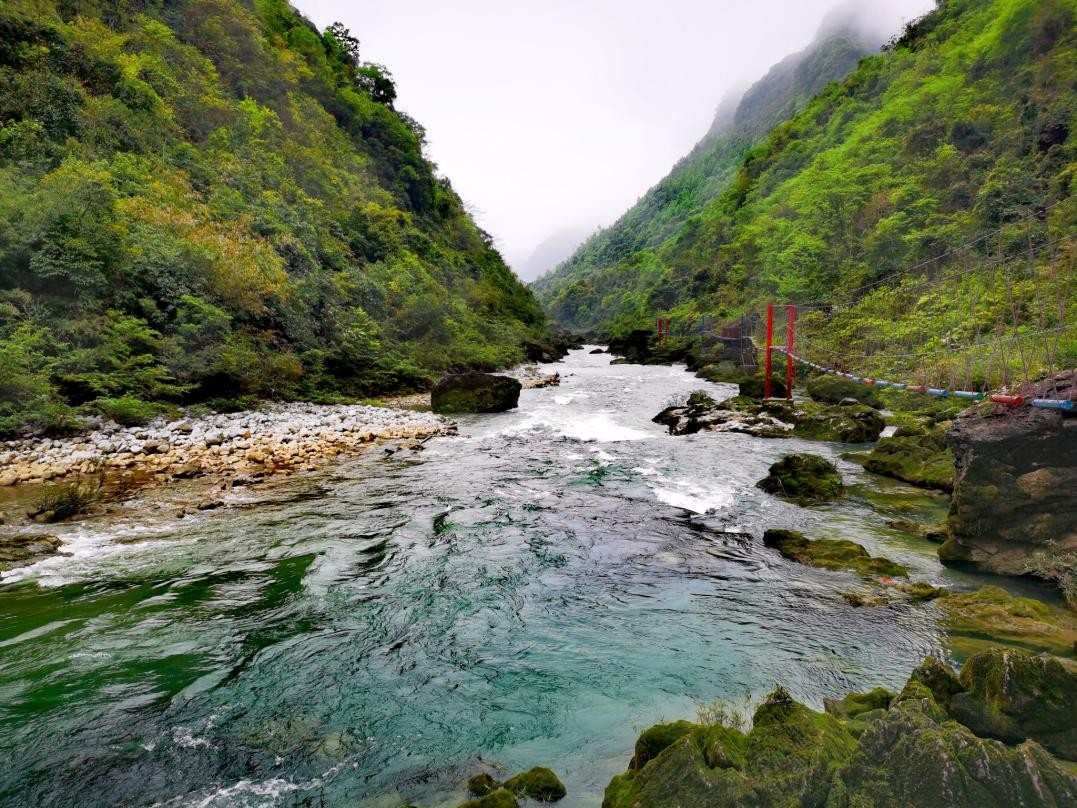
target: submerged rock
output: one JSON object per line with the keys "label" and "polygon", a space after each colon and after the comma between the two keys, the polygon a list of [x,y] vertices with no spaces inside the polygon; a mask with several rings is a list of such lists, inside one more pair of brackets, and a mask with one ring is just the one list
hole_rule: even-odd
{"label": "submerged rock", "polygon": [[[716,806],[825,806],[829,808],[931,806],[942,808],[1005,808],[1018,805],[1067,806],[1077,800],[1077,778],[1027,733],[1014,732],[1015,748],[979,735],[954,716],[965,698],[987,704],[978,693],[999,675],[1001,663],[1016,680],[1007,682],[1008,692],[1031,693],[1045,681],[1037,671],[1050,667],[1060,694],[1073,686],[1073,674],[1049,661],[1003,662],[984,654],[968,662],[959,677],[942,664],[930,659],[914,672],[900,695],[881,688],[827,702],[827,713],[819,714],[794,701],[782,687],[775,690],[755,712],[752,729],[746,733],[737,727],[676,722],[676,733],[647,731],[643,735],[669,740],[642,766],[634,765],[609,783],[602,808],[712,808]],[[1055,701],[1043,710],[1056,724],[1071,717],[1071,707]],[[1005,704],[1025,703],[1011,697]]]}
{"label": "submerged rock", "polygon": [[0,536],[0,572],[30,565],[54,555],[60,554],[63,543],[60,539],[51,534],[33,533],[13,533]]}
{"label": "submerged rock", "polygon": [[[964,411],[947,434],[956,462],[954,493],[948,517],[949,539],[939,551],[944,562],[964,562],[993,573],[1022,574],[1028,561],[1039,551],[1049,550],[1060,554],[1077,548],[1077,416],[1037,408],[984,405]],[[1077,384],[1077,372],[1070,371],[1025,393],[1059,398],[1069,396]]]}
{"label": "submerged rock", "polygon": [[436,384],[431,393],[431,408],[438,413],[476,413],[503,412],[517,407],[522,386],[519,381],[510,377],[476,372],[447,375]]}
{"label": "submerged rock", "polygon": [[951,644],[961,653],[972,653],[990,645],[1002,644],[1067,656],[1077,651],[1077,616],[1065,610],[1056,610],[1041,602],[1030,598],[1015,597],[999,587],[985,586],[974,592],[953,594],[939,598],[936,602],[945,611]]}
{"label": "submerged rock", "polygon": [[798,504],[809,504],[827,501],[841,497],[845,491],[841,476],[835,466],[825,458],[808,454],[792,454],[785,456],[770,466],[768,476],[757,483],[757,487],[768,493]]}
{"label": "submerged rock", "polygon": [[764,545],[777,550],[785,558],[810,566],[833,570],[850,570],[869,578],[878,576],[907,577],[909,571],[903,566],[885,558],[870,556],[863,546],[847,540],[808,539],[798,531],[771,529],[764,532]]}

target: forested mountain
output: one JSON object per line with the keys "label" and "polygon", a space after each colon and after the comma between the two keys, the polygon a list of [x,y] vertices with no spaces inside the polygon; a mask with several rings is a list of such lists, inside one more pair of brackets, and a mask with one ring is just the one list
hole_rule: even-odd
{"label": "forested mountain", "polygon": [[[1071,198],[1076,167],[1073,131],[1077,109],[1077,1],[1068,0],[945,0],[879,54],[867,58],[843,81],[829,84],[808,106],[746,153],[725,189],[656,246],[627,250],[615,263],[599,262],[591,272],[573,272],[581,256],[539,287],[544,303],[560,323],[582,330],[650,327],[654,314],[731,316],[764,300],[840,300],[866,284],[874,284],[1010,222],[1020,223],[1001,246],[997,235],[976,243],[973,253],[953,254],[950,260],[974,263],[999,252],[1020,253],[1023,245],[1056,244],[1043,273],[1029,272],[1021,284],[969,285],[979,276],[965,275],[966,286],[937,286],[928,297],[914,284],[902,298],[869,295],[859,309],[835,312],[834,338],[853,343],[869,332],[873,339],[939,331],[939,316],[962,312],[938,350],[993,326],[1005,305],[1026,322],[1038,310],[1065,321],[1064,293],[1052,294],[1049,306],[1036,302],[1040,278],[1057,286],[1073,258],[1060,238],[1075,231],[1077,208]],[[1028,263],[1047,260],[1038,252]],[[1075,350],[1071,333],[1066,350]]]}
{"label": "forested mountain", "polygon": [[[748,150],[763,139],[775,125],[788,119],[831,81],[841,79],[855,69],[860,59],[882,44],[868,41],[867,35],[841,25],[824,29],[807,49],[788,56],[769,70],[768,74],[745,91],[731,93],[719,106],[709,131],[674,169],[613,225],[592,237],[556,270],[533,284],[555,318],[567,326],[585,329],[604,326],[622,310],[627,298],[636,298],[648,288],[658,267],[650,253],[680,231],[686,221],[727,189]],[[573,301],[589,297],[585,313]]]}
{"label": "forested mountain", "polygon": [[522,358],[520,342],[544,333],[542,311],[465,212],[457,195],[422,154],[423,129],[394,107],[395,89],[387,69],[361,61],[358,41],[340,25],[321,33],[283,0],[123,0],[8,0],[0,5],[0,434],[27,423],[64,424],[77,406],[135,420],[153,412],[157,402],[211,401],[223,407],[258,397],[329,399],[422,384],[442,368],[499,366]]}

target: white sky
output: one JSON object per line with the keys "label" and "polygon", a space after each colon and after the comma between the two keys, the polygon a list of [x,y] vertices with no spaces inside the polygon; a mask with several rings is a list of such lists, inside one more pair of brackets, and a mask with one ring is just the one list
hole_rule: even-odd
{"label": "white sky", "polygon": [[[521,263],[538,243],[561,229],[609,225],[667,172],[706,132],[716,106],[728,88],[760,78],[773,63],[808,44],[834,0],[446,0],[292,0],[320,29],[339,19],[361,41],[361,58],[385,64],[397,80],[398,106],[427,127],[429,158],[436,162],[511,263]],[[932,0],[858,0],[880,24],[892,33],[933,6]]]}

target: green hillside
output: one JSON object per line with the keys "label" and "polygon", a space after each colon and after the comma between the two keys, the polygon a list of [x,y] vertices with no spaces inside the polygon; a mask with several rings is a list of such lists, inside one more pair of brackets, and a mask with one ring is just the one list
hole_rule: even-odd
{"label": "green hillside", "polygon": [[172,2],[69,0],[8,0],[0,5],[0,434],[33,423],[62,426],[81,408],[137,419],[153,412],[156,403],[210,401],[224,407],[262,397],[330,399],[425,384],[439,370],[458,367],[495,368],[522,358],[520,343],[544,335],[544,315],[422,153],[423,128],[394,107],[395,89],[387,69],[361,61],[358,42],[341,27],[321,33],[282,0],[183,0]]}
{"label": "green hillside", "polygon": [[[886,344],[939,351],[973,342],[1012,314],[1022,334],[1039,325],[1072,324],[1075,284],[1065,285],[1073,270],[1075,141],[1073,135],[1077,105],[1077,2],[1069,0],[950,0],[910,27],[886,52],[868,58],[843,82],[831,84],[804,109],[747,153],[729,186],[659,246],[637,252],[558,288],[541,288],[543,303],[560,323],[576,328],[620,331],[652,325],[655,313],[691,318],[702,312],[731,317],[766,300],[857,302],[832,313],[827,331],[833,348],[868,350]],[[1000,227],[1002,231],[919,271],[902,275],[899,289],[885,279]],[[1055,364],[1077,362],[1077,345],[1070,330],[1054,355]],[[968,270],[992,261],[1006,271],[975,274]],[[1019,279],[1005,275],[1015,264],[1022,266]],[[942,279],[925,288],[925,272]]]}
{"label": "green hillside", "polygon": [[[745,92],[728,97],[718,108],[710,130],[688,155],[678,162],[672,171],[616,222],[584,243],[570,259],[532,285],[558,322],[577,329],[602,328],[622,310],[627,298],[637,298],[652,284],[658,266],[650,260],[650,254],[682,229],[687,221],[728,188],[747,152],[764,138],[777,123],[787,120],[830,82],[847,76],[872,49],[855,35],[838,29],[821,35],[809,48],[785,58]],[[583,296],[593,296],[584,310],[573,303]]]}

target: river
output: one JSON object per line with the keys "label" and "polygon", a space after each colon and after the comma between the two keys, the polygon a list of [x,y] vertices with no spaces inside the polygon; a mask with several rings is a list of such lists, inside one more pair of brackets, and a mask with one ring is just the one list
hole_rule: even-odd
{"label": "river", "polygon": [[[463,782],[487,761],[511,774],[538,764],[552,767],[569,787],[564,806],[597,806],[609,777],[625,769],[637,733],[661,719],[693,718],[697,706],[719,699],[759,698],[778,681],[810,706],[851,689],[899,685],[926,654],[947,654],[932,605],[851,608],[838,593],[860,585],[852,575],[817,571],[785,561],[759,541],[764,527],[794,527],[813,537],[849,538],[909,566],[921,579],[956,582],[936,561],[933,546],[885,527],[892,518],[938,518],[945,502],[867,473],[837,456],[846,446],[713,433],[674,438],[649,419],[669,402],[699,388],[725,398],[736,390],[698,380],[681,368],[610,365],[610,356],[578,351],[548,370],[562,372],[561,387],[523,391],[519,409],[503,414],[460,418],[460,437],[432,439],[423,452],[370,452],[324,471],[293,478],[267,503],[173,519],[157,526],[91,522],[67,528],[76,554],[29,567],[0,591],[0,798],[4,805],[391,806],[453,806],[464,800]],[[781,453],[809,450],[836,459],[853,491],[840,503],[809,509],[784,504],[753,487]]]}

